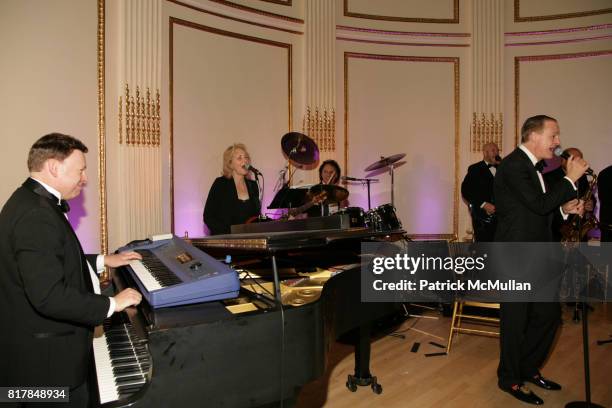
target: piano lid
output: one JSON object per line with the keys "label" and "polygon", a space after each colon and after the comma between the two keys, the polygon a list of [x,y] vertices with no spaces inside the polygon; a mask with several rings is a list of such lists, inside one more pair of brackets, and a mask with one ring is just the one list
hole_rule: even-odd
{"label": "piano lid", "polygon": [[217,248],[224,248],[230,250],[239,250],[261,252],[270,252],[323,247],[338,241],[361,240],[375,238],[383,238],[387,236],[404,234],[405,230],[381,231],[373,231],[366,228],[352,228],[348,229],[297,231],[287,231],[252,233],[230,234],[191,239],[193,245],[203,250]]}

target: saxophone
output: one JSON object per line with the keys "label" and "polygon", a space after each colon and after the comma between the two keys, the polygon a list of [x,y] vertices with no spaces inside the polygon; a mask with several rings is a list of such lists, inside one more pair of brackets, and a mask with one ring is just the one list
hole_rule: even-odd
{"label": "saxophone", "polygon": [[[562,225],[560,231],[562,236],[561,241],[565,243],[572,242],[580,242],[585,239],[589,231],[599,227],[599,222],[592,209],[591,211],[585,213],[582,217],[575,215],[572,217],[571,221]],[[597,175],[592,174],[588,189],[580,199],[586,203],[592,199],[594,190],[597,184]]]}

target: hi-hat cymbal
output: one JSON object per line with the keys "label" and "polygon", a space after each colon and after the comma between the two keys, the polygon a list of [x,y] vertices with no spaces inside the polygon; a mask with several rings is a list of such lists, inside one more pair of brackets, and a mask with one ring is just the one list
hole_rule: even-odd
{"label": "hi-hat cymbal", "polygon": [[291,132],[284,135],[281,140],[281,147],[284,153],[290,161],[292,161],[302,165],[309,165],[315,163],[319,160],[319,150],[314,140],[304,134],[297,132]]}
{"label": "hi-hat cymbal", "polygon": [[325,191],[326,197],[325,202],[332,203],[337,203],[345,200],[349,195],[349,191],[342,187],[336,185],[326,184],[319,184],[312,186],[309,190],[309,195],[314,196],[319,195]]}
{"label": "hi-hat cymbal", "polygon": [[385,157],[381,157],[381,159],[373,163],[367,167],[366,167],[364,171],[370,171],[390,166],[392,164],[400,160],[406,156],[405,152],[400,154],[396,154],[391,156]]}

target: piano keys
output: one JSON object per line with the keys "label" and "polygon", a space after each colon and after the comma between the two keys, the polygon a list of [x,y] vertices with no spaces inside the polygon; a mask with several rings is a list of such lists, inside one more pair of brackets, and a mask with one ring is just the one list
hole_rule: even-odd
{"label": "piano keys", "polygon": [[125,313],[119,313],[112,316],[106,320],[94,338],[93,345],[96,377],[97,379],[100,403],[104,404],[122,399],[127,399],[138,391],[151,379],[151,360],[146,341],[137,334]]}

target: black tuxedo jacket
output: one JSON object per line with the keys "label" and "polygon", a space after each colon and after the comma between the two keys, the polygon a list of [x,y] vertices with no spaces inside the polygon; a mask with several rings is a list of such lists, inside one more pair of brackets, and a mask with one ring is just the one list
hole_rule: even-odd
{"label": "black tuxedo jacket", "polygon": [[599,210],[599,215],[601,235],[601,242],[608,242],[612,241],[612,166],[608,166],[598,174],[598,194],[600,207]]}
{"label": "black tuxedo jacket", "polygon": [[502,161],[497,170],[494,185],[495,204],[498,221],[495,237],[495,241],[506,242],[552,242],[552,235],[551,224],[554,211],[559,211],[559,206],[568,201],[577,197],[577,193],[569,181],[563,179],[551,186],[547,186],[547,192],[543,193],[536,169],[525,152],[518,147]]}
{"label": "black tuxedo jacket", "polygon": [[494,203],[494,177],[484,160],[469,166],[468,171],[461,185],[461,193],[465,200],[475,209],[479,209],[484,202]]}
{"label": "black tuxedo jacket", "polygon": [[110,301],[107,297],[94,294],[89,273],[77,237],[57,204],[56,200],[37,182],[29,178],[8,200],[0,213],[0,324],[3,332],[0,336],[0,386],[65,386],[74,387],[84,382],[91,359],[93,326],[101,324],[108,312]]}

